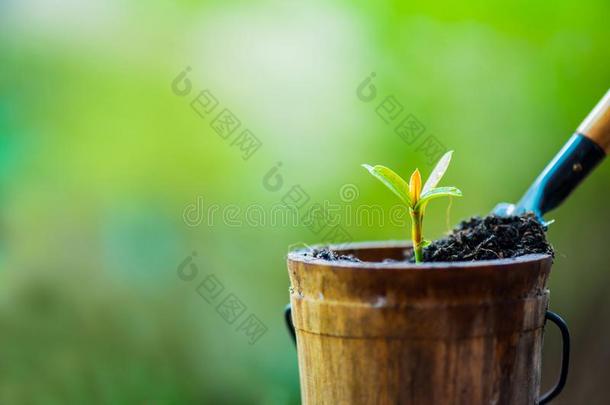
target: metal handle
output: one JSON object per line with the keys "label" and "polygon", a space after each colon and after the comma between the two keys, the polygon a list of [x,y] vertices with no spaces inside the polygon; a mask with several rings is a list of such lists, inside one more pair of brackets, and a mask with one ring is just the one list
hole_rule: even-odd
{"label": "metal handle", "polygon": [[511,215],[517,215],[527,211],[533,211],[540,219],[546,213],[560,205],[583,180],[587,177],[606,156],[604,150],[592,140],[579,133],[573,135],[537,178],[517,204]]}
{"label": "metal handle", "polygon": [[285,307],[284,312],[284,317],[286,324],[286,326],[290,334],[294,344],[296,345],[296,335],[294,325],[292,319],[291,309],[291,305],[289,304]]}
{"label": "metal handle", "polygon": [[533,211],[541,220],[543,215],[560,205],[580,183],[588,176],[610,151],[610,89],[591,112],[564,146],[533,183],[522,198],[513,209],[506,213],[512,215],[517,215],[527,211]]}
{"label": "metal handle", "polygon": [[559,395],[566,384],[569,366],[570,350],[570,336],[567,324],[560,316],[551,311],[547,311],[545,318],[555,324],[559,329],[561,333],[563,346],[562,353],[561,369],[559,378],[554,388],[553,388],[542,396],[539,401],[540,405],[546,404]]}

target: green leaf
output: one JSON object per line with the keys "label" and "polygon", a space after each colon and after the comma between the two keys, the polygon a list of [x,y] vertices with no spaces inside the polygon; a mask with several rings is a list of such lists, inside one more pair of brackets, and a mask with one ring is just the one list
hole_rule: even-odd
{"label": "green leaf", "polygon": [[429,240],[423,240],[420,245],[423,249],[424,248],[430,245],[431,243],[431,241]]}
{"label": "green leaf", "polygon": [[418,203],[415,208],[416,210],[428,203],[430,200],[441,197],[447,197],[451,196],[460,197],[462,196],[462,192],[455,187],[441,187],[437,188],[434,188],[421,195],[420,199]]}
{"label": "green leaf", "polygon": [[405,180],[389,168],[380,165],[372,166],[365,164],[361,165],[370,172],[369,173],[375,177],[399,197],[407,206],[411,207],[411,202],[408,193],[408,185]]}
{"label": "green leaf", "polygon": [[436,187],[444,175],[446,171],[451,160],[453,151],[449,151],[443,155],[431,173],[422,190],[422,195],[429,191]]}

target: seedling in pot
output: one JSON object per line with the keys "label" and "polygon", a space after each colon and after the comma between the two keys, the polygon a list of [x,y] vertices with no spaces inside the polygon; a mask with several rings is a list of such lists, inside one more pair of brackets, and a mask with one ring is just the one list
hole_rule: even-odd
{"label": "seedling in pot", "polygon": [[408,183],[392,170],[384,166],[378,165],[372,166],[365,164],[361,165],[365,168],[375,177],[399,197],[402,202],[406,205],[410,215],[411,221],[411,231],[415,261],[417,263],[423,262],[423,248],[430,243],[423,239],[422,229],[424,216],[427,205],[432,199],[443,197],[462,197],[462,192],[455,187],[436,187],[445,173],[451,160],[453,151],[449,151],[440,159],[426,182],[422,188],[422,180],[421,175],[418,169],[413,172]]}

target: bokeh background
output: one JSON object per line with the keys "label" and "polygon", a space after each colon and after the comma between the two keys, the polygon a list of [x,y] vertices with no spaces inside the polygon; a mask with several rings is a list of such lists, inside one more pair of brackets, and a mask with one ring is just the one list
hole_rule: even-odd
{"label": "bokeh background", "polygon": [[[0,404],[191,404],[299,404],[297,357],[280,316],[289,296],[285,257],[289,245],[323,241],[303,225],[238,224],[221,218],[197,224],[196,202],[242,210],[255,204],[268,212],[293,185],[300,185],[314,201],[354,207],[375,203],[389,211],[395,198],[358,166],[362,163],[384,163],[404,175],[418,165],[426,176],[432,168],[416,143],[408,144],[375,111],[381,99],[392,95],[425,126],[425,136],[431,136],[456,153],[444,184],[460,186],[466,196],[453,202],[447,221],[447,200],[430,205],[426,235],[438,238],[461,218],[488,212],[497,202],[517,200],[610,85],[610,5],[607,1],[499,2],[309,1],[75,1],[3,0],[0,11]],[[610,361],[610,251],[608,247],[610,164],[605,162],[551,218],[556,219],[548,234],[558,253],[551,280],[552,308],[568,320],[574,337],[573,360],[568,386],[556,404],[602,404],[609,393],[608,368]],[[254,345],[236,323],[230,324],[196,290],[211,274],[236,296],[268,329]],[[220,108],[228,108],[263,144],[247,161],[231,138],[224,140],[209,125]],[[359,226],[343,216],[339,221],[355,240],[406,239],[407,229],[390,223]],[[544,386],[549,387],[557,374],[559,351],[559,335],[550,329],[545,339]],[[215,113],[201,118],[189,104],[205,88],[220,102]],[[374,71],[378,98],[368,104],[355,96],[358,85]],[[277,192],[264,183],[263,177],[280,161],[283,184]],[[189,66],[190,94],[178,95],[171,84]],[[191,258],[193,281],[178,278],[178,266]],[[346,183],[357,191],[346,200],[339,192]]]}

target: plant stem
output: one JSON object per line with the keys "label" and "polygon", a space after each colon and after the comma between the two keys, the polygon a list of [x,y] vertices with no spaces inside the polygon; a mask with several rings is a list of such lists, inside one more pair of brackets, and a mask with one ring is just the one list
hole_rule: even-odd
{"label": "plant stem", "polygon": [[423,217],[419,211],[409,210],[411,217],[411,224],[412,226],[411,231],[413,247],[415,259],[415,263],[422,263],[423,261],[422,231],[422,221]]}

